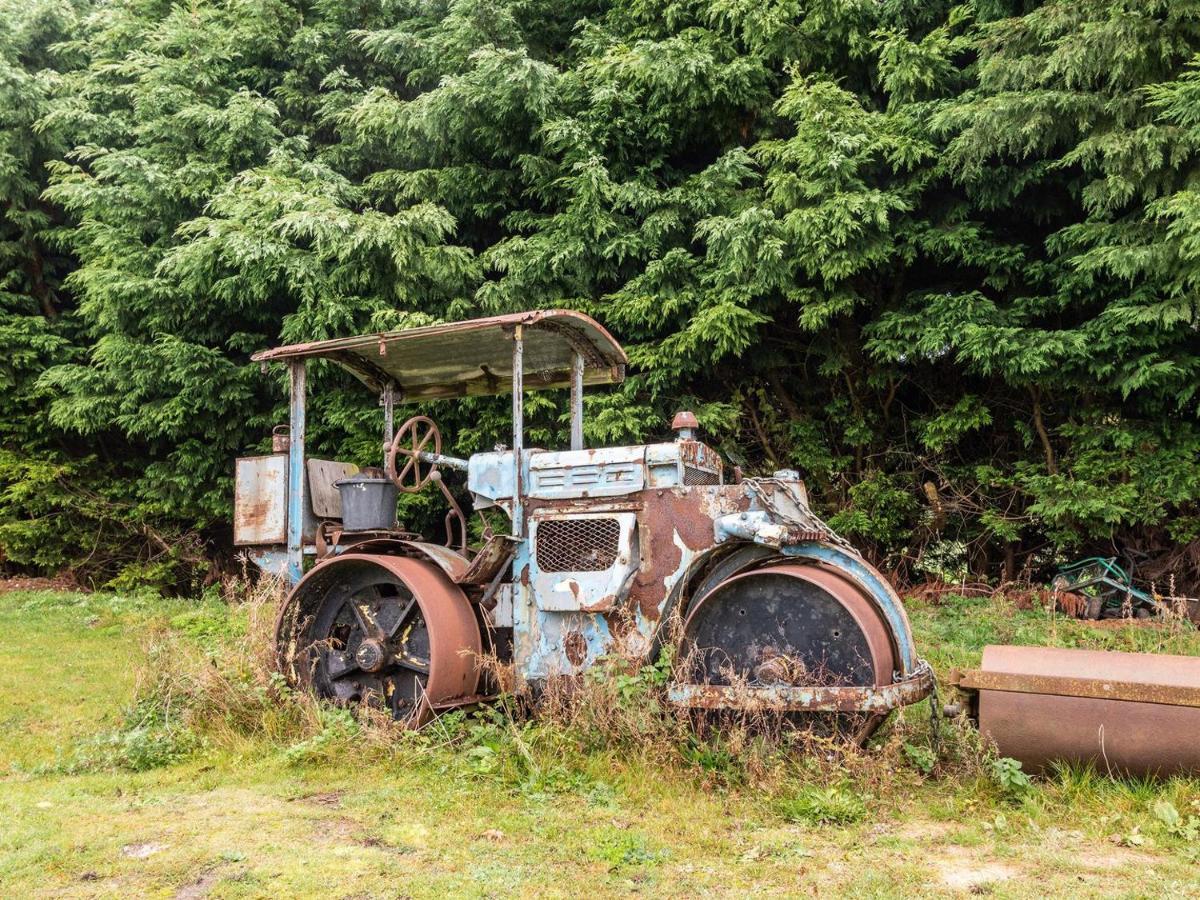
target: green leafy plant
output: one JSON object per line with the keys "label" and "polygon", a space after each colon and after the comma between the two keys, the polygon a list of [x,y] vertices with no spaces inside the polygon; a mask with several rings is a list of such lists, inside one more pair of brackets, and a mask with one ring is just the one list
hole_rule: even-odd
{"label": "green leafy plant", "polygon": [[1023,769],[1022,763],[1018,760],[1008,757],[1000,757],[993,760],[991,764],[991,775],[992,779],[1002,792],[1008,796],[1014,798],[1024,795],[1032,788],[1032,782],[1029,776]]}
{"label": "green leafy plant", "polygon": [[1169,800],[1161,800],[1154,803],[1152,811],[1156,819],[1161,823],[1168,834],[1188,843],[1194,843],[1200,839],[1200,816],[1193,814],[1183,816]]}
{"label": "green leafy plant", "polygon": [[804,785],[793,795],[784,799],[780,805],[781,814],[791,821],[814,825],[847,825],[861,820],[866,816],[867,808],[862,795],[847,784],[825,786]]}
{"label": "green leafy plant", "polygon": [[622,831],[605,833],[588,851],[588,856],[592,859],[605,864],[610,872],[616,872],[626,868],[644,866],[656,864],[661,859],[661,853],[648,849],[645,838],[634,832]]}
{"label": "green leafy plant", "polygon": [[352,709],[323,705],[319,709],[320,729],[313,735],[286,748],[284,752],[285,759],[292,764],[301,764],[343,753],[351,749],[354,741],[361,734],[362,728]]}
{"label": "green leafy plant", "polygon": [[703,771],[730,782],[740,782],[745,776],[745,770],[741,760],[721,740],[716,734],[703,737],[693,734],[688,734],[679,751],[685,761]]}
{"label": "green leafy plant", "polygon": [[912,766],[922,773],[927,775],[932,773],[937,763],[937,755],[932,748],[913,744],[905,741],[902,746],[902,750],[905,757]]}

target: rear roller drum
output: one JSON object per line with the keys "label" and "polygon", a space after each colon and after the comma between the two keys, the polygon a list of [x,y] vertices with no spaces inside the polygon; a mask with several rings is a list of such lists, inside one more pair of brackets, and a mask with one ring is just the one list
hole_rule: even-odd
{"label": "rear roller drum", "polygon": [[[881,686],[891,684],[895,668],[895,651],[886,622],[861,588],[837,569],[818,562],[778,562],[729,577],[697,598],[684,621],[681,656],[684,677],[689,683],[752,688],[825,686]],[[862,744],[886,717],[876,713],[788,713],[781,717],[785,723],[816,734],[836,734]]]}
{"label": "rear roller drum", "polygon": [[317,696],[342,704],[366,704],[384,710],[411,727],[420,727],[436,709],[476,693],[478,682],[478,660],[482,647],[478,626],[465,596],[440,570],[425,561],[403,557],[344,554],[317,567],[298,584],[284,606],[277,627],[277,647],[282,670],[295,685],[311,689]]}

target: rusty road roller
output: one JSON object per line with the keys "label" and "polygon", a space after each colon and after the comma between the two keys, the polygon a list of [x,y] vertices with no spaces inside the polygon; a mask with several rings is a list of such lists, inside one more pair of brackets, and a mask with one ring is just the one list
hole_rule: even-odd
{"label": "rusty road roller", "polygon": [[[518,686],[535,690],[549,679],[579,675],[612,656],[636,664],[653,660],[665,646],[676,652],[669,701],[697,711],[771,712],[802,724],[828,726],[861,743],[893,710],[931,695],[934,675],[917,653],[902,602],[883,576],[811,511],[800,474],[789,469],[754,478],[728,471],[718,453],[699,439],[697,418],[684,411],[671,422],[672,441],[590,449],[584,443],[583,388],[621,382],[627,355],[601,324],[573,310],[547,310],[280,347],[256,354],[254,360],[288,367],[291,422],[276,429],[272,454],[236,461],[234,538],[256,564],[291,585],[277,623],[278,664],[291,681],[337,703],[377,705],[416,728],[441,711],[488,701],[497,694],[480,661],[491,654],[511,668]],[[981,670],[959,678],[981,726],[1002,752],[1038,766],[1053,758],[1105,759],[1128,772],[1196,767],[1195,750],[1172,751],[1167,744],[1193,747],[1200,661],[1113,662],[1104,677],[1123,686],[1119,697],[1094,696],[1097,660],[1063,651],[990,647]],[[321,359],[347,370],[377,396],[382,410],[382,453],[375,466],[306,456],[306,365]],[[512,444],[462,458],[445,453],[437,422],[418,414],[395,426],[397,404],[511,393]],[[526,390],[563,390],[569,402],[569,449],[525,447],[523,401]],[[429,540],[397,524],[397,494],[439,489],[447,509],[441,540]],[[467,517],[445,477],[460,478],[481,526],[472,546]],[[1175,690],[1149,696],[1146,674]]]}
{"label": "rusty road roller", "polygon": [[[799,473],[787,469],[759,479],[728,472],[718,453],[698,439],[697,419],[684,411],[671,424],[673,441],[591,449],[584,444],[583,388],[621,382],[627,362],[623,349],[598,322],[573,310],[549,310],[281,347],[256,354],[263,367],[279,362],[290,372],[290,422],[277,430],[271,455],[238,459],[235,482],[235,540],[263,570],[282,576],[291,586],[276,627],[280,666],[290,679],[335,702],[375,704],[415,728],[442,710],[487,701],[496,691],[479,665],[484,653],[510,664],[518,684],[535,690],[548,679],[580,674],[607,657],[648,662],[669,644],[681,661],[668,696],[676,705],[703,710],[769,710],[836,721],[861,741],[893,710],[931,694],[933,673],[917,655],[903,605],[883,576],[811,511]],[[306,364],[324,359],[349,371],[378,397],[382,412],[382,455],[374,466],[306,456]],[[447,454],[436,422],[420,414],[394,426],[397,404],[496,394],[512,396],[512,445],[462,458]],[[562,389],[569,402],[570,446],[565,449],[526,448],[523,415],[525,391]],[[447,509],[444,532],[434,542],[397,525],[397,495],[426,489],[441,490]],[[468,518],[445,481],[462,477],[472,508],[484,523],[475,547],[468,541]]]}

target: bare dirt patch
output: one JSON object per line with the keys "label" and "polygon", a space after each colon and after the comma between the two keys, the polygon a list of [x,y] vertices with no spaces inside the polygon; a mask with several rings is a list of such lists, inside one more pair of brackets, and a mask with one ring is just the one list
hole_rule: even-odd
{"label": "bare dirt patch", "polygon": [[987,893],[994,886],[1017,876],[1021,873],[1014,867],[994,861],[985,861],[977,854],[963,848],[951,847],[932,857],[930,861],[943,884],[950,889],[972,893]]}
{"label": "bare dirt patch", "polygon": [[1072,861],[1080,867],[1104,871],[1127,868],[1149,868],[1161,862],[1161,858],[1150,853],[1113,846],[1102,848],[1081,850],[1073,854]]}
{"label": "bare dirt patch", "polygon": [[329,808],[340,808],[342,804],[342,791],[329,792],[306,795],[295,798],[295,799]]}
{"label": "bare dirt patch", "polygon": [[133,859],[145,859],[157,853],[170,848],[168,844],[153,842],[144,842],[124,845],[121,850],[122,854]]}
{"label": "bare dirt patch", "polygon": [[205,871],[195,880],[179,889],[174,895],[174,900],[198,900],[207,896],[211,891],[224,877],[220,869],[214,868]]}
{"label": "bare dirt patch", "polygon": [[317,839],[325,842],[342,843],[355,843],[357,834],[360,829],[357,823],[347,818],[338,818],[334,819],[318,819],[313,824],[313,834]]}
{"label": "bare dirt patch", "polygon": [[935,843],[940,842],[960,830],[960,826],[947,822],[931,820],[917,820],[903,823],[890,833],[894,836],[901,839],[926,843]]}

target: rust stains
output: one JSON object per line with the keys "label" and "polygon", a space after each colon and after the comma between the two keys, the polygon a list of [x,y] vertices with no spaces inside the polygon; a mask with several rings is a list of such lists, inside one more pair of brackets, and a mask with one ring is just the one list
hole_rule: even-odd
{"label": "rust stains", "polygon": [[[632,511],[638,515],[639,568],[629,584],[627,608],[649,622],[657,622],[667,593],[665,580],[680,570],[684,560],[684,547],[690,554],[699,554],[714,546],[713,519],[720,515],[749,509],[750,498],[739,485],[724,486],[653,488],[614,498],[609,503],[583,498],[556,500],[528,500],[527,510],[530,517],[542,510],[558,515],[581,513]],[[611,607],[617,598],[605,598],[584,611],[598,612]],[[527,571],[521,574],[522,584],[529,584]]]}
{"label": "rust stains", "polygon": [[572,665],[578,667],[583,665],[587,657],[587,642],[583,634],[578,631],[570,631],[564,636],[563,641],[564,650],[569,661]]}

